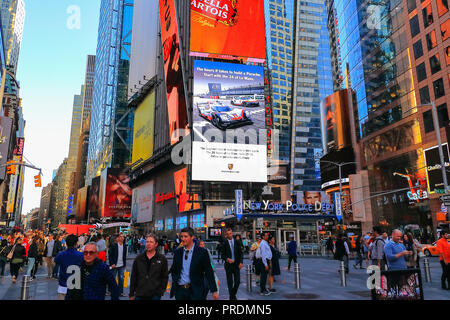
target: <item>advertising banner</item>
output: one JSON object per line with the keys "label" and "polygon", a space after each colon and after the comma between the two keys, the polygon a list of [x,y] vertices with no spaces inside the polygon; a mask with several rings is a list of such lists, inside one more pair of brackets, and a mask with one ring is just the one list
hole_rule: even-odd
{"label": "advertising banner", "polygon": [[98,218],[100,217],[99,212],[100,212],[99,208],[99,199],[100,193],[99,195],[100,187],[100,176],[92,179],[92,183],[89,189],[88,195],[87,208],[88,217],[91,218]]}
{"label": "advertising banner", "polygon": [[340,221],[342,220],[342,210],[341,197],[339,192],[335,192],[334,194],[335,212],[336,216],[339,222]]}
{"label": "advertising banner", "polygon": [[102,211],[102,217],[117,217],[126,218],[131,217],[132,190],[129,186],[130,177],[120,169],[108,168],[104,177],[102,171],[102,179],[106,177],[106,182],[103,201]]}
{"label": "advertising banner", "polygon": [[153,202],[154,194],[153,181],[150,181],[142,185],[133,189],[132,200],[132,204],[131,213],[132,211],[131,221],[134,223],[143,223],[152,221],[153,217]]}
{"label": "advertising banner", "polygon": [[132,157],[132,163],[135,163],[139,160],[146,161],[153,155],[154,139],[155,94],[153,90],[142,102],[138,107],[135,113],[134,121],[134,125]]}
{"label": "advertising banner", "polygon": [[239,189],[236,189],[235,192],[235,200],[236,216],[239,222],[241,220],[243,213],[243,190]]}
{"label": "advertising banner", "polygon": [[233,59],[237,57],[244,57],[257,58],[261,63],[265,58],[265,27],[264,4],[264,0],[191,0],[191,55],[198,56],[214,57],[218,58]]}
{"label": "advertising banner", "polygon": [[88,185],[84,187],[79,189],[77,195],[76,213],[75,218],[77,221],[81,221],[86,219],[87,198],[88,194]]}
{"label": "advertising banner", "polygon": [[[199,198],[197,194],[187,194],[187,167],[178,171],[174,172],[174,179],[176,199],[177,199],[178,212],[182,212],[200,209],[200,203],[198,202]],[[188,202],[190,201],[197,201],[197,202]]]}
{"label": "advertising banner", "polygon": [[[195,60],[194,65],[194,100],[193,123],[194,137],[192,157],[192,180],[201,181],[218,181],[267,182],[267,132],[265,128],[264,75],[263,67]],[[212,82],[214,86],[214,93],[210,90]]]}
{"label": "advertising banner", "polygon": [[24,138],[16,138],[16,143],[13,154],[15,155],[13,156],[18,156],[20,157],[20,161],[22,161],[23,152],[24,146]]}
{"label": "advertising banner", "polygon": [[[436,190],[442,189],[443,191],[444,187],[440,158],[438,145],[430,148],[423,150],[425,162],[428,187],[429,194],[432,194],[436,192]],[[447,172],[447,180],[450,184],[450,177],[449,168],[450,170],[449,155],[448,144],[443,142],[442,147],[444,158],[444,162]]]}
{"label": "advertising banner", "polygon": [[4,167],[0,167],[0,180],[4,180],[5,178],[6,169],[5,165],[8,160],[8,154],[10,143],[12,124],[12,119],[7,117],[0,117],[0,166]]}
{"label": "advertising banner", "polygon": [[188,121],[187,108],[184,85],[181,54],[179,43],[178,29],[175,4],[175,0],[159,0],[160,9],[161,35],[163,45],[164,63],[165,79],[166,83],[169,126],[171,145],[177,143],[181,134],[178,130],[185,130],[186,135],[188,132]]}

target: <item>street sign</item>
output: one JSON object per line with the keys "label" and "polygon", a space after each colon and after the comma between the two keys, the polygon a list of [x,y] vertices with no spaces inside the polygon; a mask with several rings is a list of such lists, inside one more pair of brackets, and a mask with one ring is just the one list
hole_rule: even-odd
{"label": "street sign", "polygon": [[242,217],[243,213],[243,191],[240,189],[236,189],[235,192],[235,200],[236,216],[238,221],[240,221]]}
{"label": "street sign", "polygon": [[342,220],[342,212],[341,199],[339,191],[334,193],[334,198],[335,208],[336,216],[339,222]]}

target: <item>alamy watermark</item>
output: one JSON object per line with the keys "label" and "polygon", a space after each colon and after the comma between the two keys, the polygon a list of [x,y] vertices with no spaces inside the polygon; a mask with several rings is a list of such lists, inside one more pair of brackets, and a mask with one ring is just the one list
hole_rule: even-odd
{"label": "alamy watermark", "polygon": [[68,30],[72,30],[76,29],[77,30],[81,29],[81,8],[77,5],[71,5],[67,8],[66,13],[70,15],[69,16],[66,23]]}

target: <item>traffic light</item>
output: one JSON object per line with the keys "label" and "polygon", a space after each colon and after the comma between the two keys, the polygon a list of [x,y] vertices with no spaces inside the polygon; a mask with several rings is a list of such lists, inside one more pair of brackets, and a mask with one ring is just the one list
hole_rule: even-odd
{"label": "traffic light", "polygon": [[16,173],[16,169],[15,165],[10,165],[14,163],[14,161],[10,161],[8,162],[7,163],[7,175],[15,175]]}
{"label": "traffic light", "polygon": [[39,174],[35,176],[34,175],[35,187],[41,187],[42,183],[41,185],[41,175]]}

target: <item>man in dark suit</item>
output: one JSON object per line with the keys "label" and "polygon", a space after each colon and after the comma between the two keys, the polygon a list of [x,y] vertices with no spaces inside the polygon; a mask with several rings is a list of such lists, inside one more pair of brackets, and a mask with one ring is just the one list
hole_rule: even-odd
{"label": "man in dark suit", "polygon": [[208,282],[210,290],[214,299],[217,300],[219,296],[211,263],[207,250],[198,246],[194,246],[194,232],[192,228],[185,228],[181,230],[181,239],[184,245],[174,251],[173,263],[170,270],[172,277],[172,286],[170,294],[171,299],[174,295],[176,300],[205,300],[204,292],[205,288],[204,282],[205,276]]}
{"label": "man in dark suit", "polygon": [[225,262],[224,266],[226,272],[227,282],[230,298],[230,300],[237,300],[236,296],[240,283],[240,270],[243,265],[243,253],[241,244],[239,240],[233,239],[233,234],[232,229],[228,228],[225,234],[225,240],[223,244],[222,258]]}
{"label": "man in dark suit", "polygon": [[112,270],[114,278],[118,275],[118,283],[120,296],[125,296],[123,293],[124,271],[126,266],[127,254],[127,247],[124,243],[124,236],[121,234],[116,237],[116,243],[112,244],[109,251],[109,264]]}

